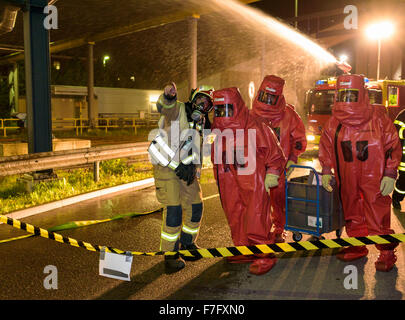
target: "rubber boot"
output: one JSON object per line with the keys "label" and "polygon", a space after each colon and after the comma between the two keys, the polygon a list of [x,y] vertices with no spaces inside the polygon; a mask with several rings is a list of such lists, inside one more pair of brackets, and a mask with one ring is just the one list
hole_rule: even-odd
{"label": "rubber boot", "polygon": [[394,266],[397,259],[394,250],[381,250],[378,259],[375,263],[376,270],[378,271],[387,272],[391,270]]}
{"label": "rubber boot", "polygon": [[358,246],[354,247],[351,247],[345,248],[339,252],[336,256],[339,260],[346,262],[351,261],[362,258],[362,257],[367,256],[368,252],[368,249],[364,246]]}
{"label": "rubber boot", "polygon": [[284,233],[282,232],[280,233],[276,233],[274,236],[274,243],[283,243],[285,242]]}
{"label": "rubber boot", "polygon": [[181,258],[180,257],[179,253],[174,254],[176,255],[165,255],[164,259],[165,263],[165,273],[168,274],[174,273],[179,271],[185,267],[185,263],[183,259]]}
{"label": "rubber boot", "polygon": [[261,255],[256,255],[256,260],[251,264],[249,268],[249,272],[252,274],[258,275],[262,275],[268,272],[273,268],[277,261],[277,259],[274,254],[259,254]]}
{"label": "rubber boot", "polygon": [[[202,258],[202,256],[201,255],[197,253],[196,255],[192,257],[183,255],[181,255],[184,260],[187,261],[196,261]],[[184,250],[196,250],[201,248],[196,245],[197,244],[191,243],[193,244],[187,245],[182,244],[181,249]]]}

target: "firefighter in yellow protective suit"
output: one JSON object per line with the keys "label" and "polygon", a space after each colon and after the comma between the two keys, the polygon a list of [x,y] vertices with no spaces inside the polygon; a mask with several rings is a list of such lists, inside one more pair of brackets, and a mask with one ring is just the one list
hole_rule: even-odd
{"label": "firefighter in yellow protective suit", "polygon": [[401,142],[402,150],[402,156],[400,164],[398,168],[399,175],[396,181],[394,190],[392,196],[392,204],[395,209],[401,210],[401,203],[405,197],[405,110],[402,110],[397,116],[394,122],[396,128]]}
{"label": "firefighter in yellow protective suit", "polygon": [[[159,133],[155,135],[148,150],[153,164],[157,200],[165,207],[163,217],[160,247],[161,251],[193,250],[198,248],[195,242],[198,235],[203,212],[203,208],[201,187],[198,179],[201,171],[201,150],[203,129],[209,125],[208,112],[212,110],[211,90],[203,86],[192,91],[189,101],[185,103],[178,101],[176,85],[172,83],[165,87],[164,93],[160,95],[157,104],[157,108],[161,115],[158,123]],[[165,256],[165,264],[166,274],[181,270],[185,265],[184,260],[193,261],[198,260],[202,256],[188,257],[182,257],[178,254]]]}

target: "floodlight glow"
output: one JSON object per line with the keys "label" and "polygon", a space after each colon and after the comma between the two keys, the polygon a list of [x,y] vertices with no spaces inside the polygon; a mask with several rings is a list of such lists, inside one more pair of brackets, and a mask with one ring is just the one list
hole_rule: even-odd
{"label": "floodlight glow", "polygon": [[307,141],[315,141],[315,136],[313,135],[307,135],[306,137]]}
{"label": "floodlight glow", "polygon": [[342,54],[339,59],[340,59],[340,62],[346,62],[348,58],[347,55]]}
{"label": "floodlight glow", "polygon": [[150,95],[149,98],[150,103],[156,103],[158,101],[159,95]]}
{"label": "floodlight glow", "polygon": [[374,40],[380,40],[385,38],[389,38],[394,33],[395,29],[394,25],[389,21],[385,21],[377,23],[371,25],[367,27],[366,32],[367,37]]}

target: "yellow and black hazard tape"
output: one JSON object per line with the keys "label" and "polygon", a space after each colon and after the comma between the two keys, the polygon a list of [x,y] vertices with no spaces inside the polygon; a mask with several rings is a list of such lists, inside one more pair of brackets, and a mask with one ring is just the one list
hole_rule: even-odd
{"label": "yellow and black hazard tape", "polygon": [[[324,249],[333,249],[337,248],[370,245],[381,244],[398,243],[405,242],[405,233],[400,234],[382,235],[377,235],[362,237],[353,237],[341,239],[328,239],[312,241],[305,241],[285,243],[266,244],[247,246],[242,246],[215,248],[208,249],[180,250],[179,253],[185,256],[200,256],[204,258],[231,257],[229,256],[248,255],[266,253],[284,253],[300,251],[308,251]],[[60,234],[34,226],[0,214],[0,222],[7,224],[15,228],[23,230],[38,236],[77,247],[81,247],[91,251],[97,251],[106,250],[104,251],[120,254],[127,254],[128,251],[122,250],[106,246],[95,245],[68,237],[65,237]],[[150,256],[167,255],[173,255],[178,252],[143,252],[129,251],[132,255]]]}
{"label": "yellow and black hazard tape", "polygon": [[[119,215],[115,216],[111,218],[99,220],[93,220],[73,221],[60,225],[51,228],[47,231],[60,231],[74,229],[87,226],[118,220],[125,218],[130,218],[147,215],[160,212],[163,212],[163,207],[155,210],[141,213],[131,213]],[[0,240],[0,244],[10,242],[36,236],[34,234],[30,234],[28,235],[21,236]]]}

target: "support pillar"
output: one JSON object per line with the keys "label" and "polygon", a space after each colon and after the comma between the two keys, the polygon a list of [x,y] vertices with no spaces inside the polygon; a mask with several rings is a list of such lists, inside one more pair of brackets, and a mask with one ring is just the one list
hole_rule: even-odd
{"label": "support pillar", "polygon": [[51,106],[50,83],[50,74],[49,63],[50,59],[49,46],[49,31],[45,29],[43,23],[46,16],[44,13],[44,7],[49,3],[45,0],[29,0],[24,10],[24,37],[25,59],[26,81],[27,114],[28,126],[28,153],[48,152],[52,150],[52,129]]}
{"label": "support pillar", "polygon": [[404,80],[405,78],[405,44],[404,46],[403,44],[402,49],[401,55],[402,53],[401,60],[401,80]]}
{"label": "support pillar", "polygon": [[9,80],[10,92],[9,96],[10,96],[11,114],[18,112],[19,112],[18,104],[19,100],[19,96],[18,77],[18,72],[19,72],[17,63],[14,63],[13,68],[10,72],[9,75]]}
{"label": "support pillar", "polygon": [[94,161],[93,170],[93,174],[94,182],[98,182],[100,178],[99,170],[100,168],[100,163],[101,162],[97,161],[95,163]]}
{"label": "support pillar", "polygon": [[262,40],[261,61],[260,74],[261,76],[260,81],[262,81],[264,79],[265,75],[265,67],[266,49],[266,38],[264,34],[263,33]]}
{"label": "support pillar", "polygon": [[15,112],[19,112],[19,75],[18,77],[19,68],[17,63],[15,63],[14,66],[14,79],[13,83],[14,87],[14,106]]}
{"label": "support pillar", "polygon": [[381,39],[378,39],[378,46],[377,63],[377,82],[380,78],[380,74],[381,58]]}
{"label": "support pillar", "polygon": [[93,50],[95,43],[93,42],[89,42],[88,45],[88,102],[88,111],[89,129],[93,129],[95,124],[94,109],[94,55],[94,50]]}
{"label": "support pillar", "polygon": [[194,15],[189,18],[189,30],[191,49],[190,69],[189,72],[189,91],[187,92],[191,92],[191,89],[197,88],[197,36],[197,32],[198,20],[200,16],[196,14],[192,14]]}

